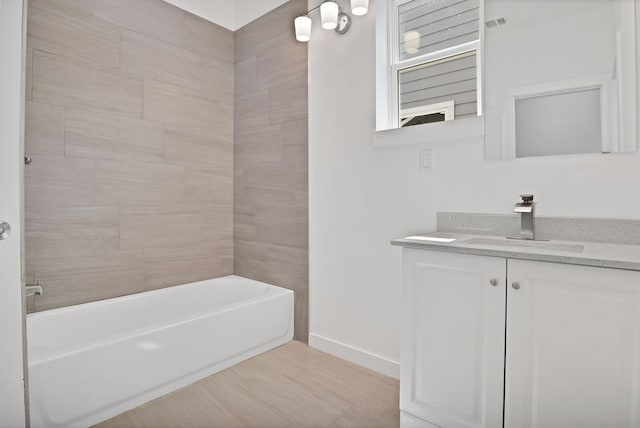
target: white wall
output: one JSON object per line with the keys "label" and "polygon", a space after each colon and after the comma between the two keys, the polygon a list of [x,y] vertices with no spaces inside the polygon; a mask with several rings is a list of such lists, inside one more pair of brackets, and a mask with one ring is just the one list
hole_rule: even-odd
{"label": "white wall", "polygon": [[[287,2],[289,0],[234,0],[234,22],[235,26],[234,31],[240,28],[281,5]],[[293,23],[291,23],[291,24],[293,28]]]}
{"label": "white wall", "polygon": [[235,31],[234,2],[233,0],[164,0],[164,1],[208,20],[233,31]]}
{"label": "white wall", "polygon": [[[310,344],[324,350],[361,362],[360,358],[368,358],[372,366],[395,375],[398,367],[386,360],[397,361],[399,357],[400,250],[389,245],[390,239],[432,228],[436,189],[433,174],[419,171],[416,147],[408,146],[394,148],[374,149],[371,145],[372,132],[375,127],[375,72],[374,15],[371,10],[366,16],[354,18],[349,32],[342,36],[320,29],[316,15],[309,50],[310,268]],[[336,341],[358,349],[353,351],[332,342]],[[359,350],[382,358],[368,357]]]}
{"label": "white wall", "polygon": [[233,31],[238,29],[279,6],[288,0],[163,0],[165,1]]}
{"label": "white wall", "polygon": [[539,215],[627,218],[640,219],[640,153],[603,155],[578,155],[485,162],[483,141],[461,142],[433,145],[433,167],[428,171],[419,171],[419,152],[430,144],[375,149],[371,144],[375,120],[375,45],[374,12],[355,19],[349,32],[343,37],[315,28],[309,48],[310,240],[310,344],[393,375],[399,356],[401,249],[389,245],[389,239],[434,229],[437,211],[510,213],[520,193],[534,193]]}

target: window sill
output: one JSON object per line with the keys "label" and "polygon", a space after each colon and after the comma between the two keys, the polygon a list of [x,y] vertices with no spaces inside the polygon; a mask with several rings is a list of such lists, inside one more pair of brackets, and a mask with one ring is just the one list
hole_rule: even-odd
{"label": "window sill", "polygon": [[464,140],[482,138],[484,135],[484,116],[473,117],[443,122],[412,126],[404,128],[397,128],[377,131],[373,133],[372,143],[374,147],[386,147],[402,145],[410,145],[432,143],[455,142],[455,140]]}

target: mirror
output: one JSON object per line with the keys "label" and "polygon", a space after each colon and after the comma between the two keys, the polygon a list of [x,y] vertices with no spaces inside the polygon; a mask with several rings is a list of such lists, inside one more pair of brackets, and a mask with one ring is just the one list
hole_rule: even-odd
{"label": "mirror", "polygon": [[636,69],[635,0],[485,0],[485,97],[485,155],[487,159],[500,159],[585,153],[606,153],[636,150]]}

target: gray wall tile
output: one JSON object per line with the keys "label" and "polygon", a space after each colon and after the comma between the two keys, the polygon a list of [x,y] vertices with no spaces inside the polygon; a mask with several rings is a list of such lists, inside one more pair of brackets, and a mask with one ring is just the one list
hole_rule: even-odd
{"label": "gray wall tile", "polygon": [[185,47],[208,56],[222,59],[223,61],[233,62],[234,58],[233,48],[234,42],[234,37],[232,33],[224,28],[194,15],[188,14],[185,16],[184,31],[184,43]]}
{"label": "gray wall tile", "polygon": [[203,56],[203,67],[202,65],[204,75],[203,86],[203,91],[210,97],[219,100],[219,106],[229,110],[232,119],[233,117],[234,95],[234,66],[233,62],[229,62],[209,57]]}
{"label": "gray wall tile", "polygon": [[28,217],[30,209],[46,211],[50,206],[92,206],[94,199],[93,181],[94,177],[94,166],[92,160],[76,159],[57,156],[32,156],[32,164],[25,171],[25,189],[26,213]]}
{"label": "gray wall tile", "polygon": [[164,128],[163,124],[139,119],[89,111],[71,109],[67,109],[64,120],[65,156],[93,159],[133,161],[155,163],[163,162],[165,154]]}
{"label": "gray wall tile", "polygon": [[272,166],[266,166],[262,168],[250,168],[245,171],[243,184],[244,186],[278,190],[293,191],[294,187],[293,169],[287,165],[276,165]]}
{"label": "gray wall tile", "polygon": [[303,249],[308,249],[308,213],[306,207],[279,207],[257,206],[255,212],[256,238],[261,241],[283,246],[300,248]]}
{"label": "gray wall tile", "polygon": [[249,127],[243,124],[236,126],[234,137],[234,146],[236,149],[246,144],[260,145],[261,144],[279,144],[283,142],[284,134],[282,126],[266,127]]}
{"label": "gray wall tile", "polygon": [[245,204],[251,202],[255,206],[260,205],[286,208],[289,207],[296,207],[297,204],[300,204],[300,199],[295,191],[289,190],[272,189],[261,187],[251,187],[245,185],[243,191],[243,198],[241,202]]}
{"label": "gray wall tile", "polygon": [[162,81],[198,90],[203,88],[204,71],[203,56],[191,51],[134,31],[123,29],[121,44],[121,70],[130,74]]}
{"label": "gray wall tile", "polygon": [[46,51],[57,55],[81,65],[107,70],[118,71],[120,58],[120,28],[109,23],[94,18],[86,13],[86,9],[68,7],[70,2],[55,2],[44,0],[30,0],[28,8],[27,37],[29,48]]}
{"label": "gray wall tile", "polygon": [[119,207],[99,207],[50,207],[45,210],[30,210],[26,212],[25,227],[26,253],[29,260],[38,260],[52,258],[65,258],[89,256],[97,256],[118,253],[120,248]]}
{"label": "gray wall tile", "polygon": [[64,156],[64,109],[58,106],[34,102],[27,102],[25,109],[25,153],[28,155],[53,155]]}
{"label": "gray wall tile", "polygon": [[181,165],[193,168],[213,170],[231,176],[233,168],[233,142],[229,139],[205,132],[201,132],[197,129],[186,127],[166,125],[166,159],[167,163]]}
{"label": "gray wall tile", "polygon": [[33,49],[27,46],[26,51],[25,78],[25,96],[26,100],[32,100],[33,64]]}
{"label": "gray wall tile", "polygon": [[183,200],[185,192],[184,175],[184,167],[160,164],[152,164],[97,160],[95,164],[95,200],[98,205],[137,205],[143,203],[174,202]]}
{"label": "gray wall tile", "polygon": [[286,123],[281,126],[282,132],[282,143],[287,145],[292,144],[298,144],[304,146],[308,146],[308,121],[306,117],[303,120],[293,121]]}
{"label": "gray wall tile", "polygon": [[308,162],[308,146],[301,144],[282,144],[282,162],[286,164],[297,164],[304,163]]}
{"label": "gray wall tile", "polygon": [[228,243],[232,246],[228,247],[233,249],[233,203],[226,204],[208,205],[203,208],[203,221],[204,225],[203,234],[203,239],[207,242],[216,242],[220,241]]}
{"label": "gray wall tile", "polygon": [[198,257],[184,260],[170,260],[154,262],[149,261],[145,261],[144,268],[144,272],[145,290],[151,290],[175,285],[186,284],[193,282],[224,276],[233,273],[224,269],[219,259],[210,257]]}
{"label": "gray wall tile", "polygon": [[[30,310],[41,310],[134,293],[233,273],[233,46],[225,42],[216,51],[198,52],[201,45],[185,46],[185,12],[160,0],[32,0],[28,11],[26,117],[26,150],[34,161],[26,170],[26,240],[29,281],[41,280],[46,294],[30,299]],[[196,29],[201,35],[218,34],[233,42],[233,33],[199,20]],[[190,43],[200,39],[190,32]]]}
{"label": "gray wall tile", "polygon": [[267,258],[268,244],[254,240],[246,241],[234,237],[234,270],[237,275],[258,280],[266,281],[267,277]]}
{"label": "gray wall tile", "polygon": [[282,145],[280,142],[272,141],[266,138],[264,142],[240,144],[239,143],[234,145],[234,164],[236,169],[245,169],[251,166],[258,167],[265,165],[276,164],[280,163],[282,159]]}
{"label": "gray wall tile", "polygon": [[[301,76],[306,79],[308,64],[306,52],[306,45],[296,41],[289,32],[286,32],[265,40],[261,49],[256,52],[256,69],[260,71],[256,76],[256,80],[255,85],[257,90],[274,87],[282,83],[300,78]],[[282,64],[288,64],[284,68]]]}
{"label": "gray wall tile", "polygon": [[119,252],[111,256],[103,255],[95,257],[82,257],[47,259],[42,259],[35,262],[35,278],[40,280],[46,292],[42,295],[35,298],[35,309],[38,311],[77,304],[140,292],[144,290],[144,275],[141,267],[143,263],[141,252]]}
{"label": "gray wall tile", "polygon": [[256,90],[257,71],[256,70],[256,56],[251,56],[242,61],[235,63],[235,79],[244,84],[241,86],[236,84],[235,91],[235,96],[238,98],[245,98],[253,94]]}
{"label": "gray wall tile", "polygon": [[307,46],[296,42],[291,30],[291,23],[296,16],[306,11],[306,2],[296,0],[289,2],[235,32],[235,61],[234,184],[234,261],[237,274],[280,285],[295,291],[295,339],[306,341],[308,334],[308,238],[307,180],[308,144],[307,107]]}
{"label": "gray wall tile", "polygon": [[235,198],[234,203],[234,211],[233,215],[234,221],[234,240],[242,240],[248,242],[252,242],[256,240],[255,210],[253,204],[242,204],[238,198]]}
{"label": "gray wall tile", "polygon": [[33,61],[33,100],[54,104],[67,107],[100,111],[128,116],[140,117],[142,112],[142,80],[116,73],[74,65],[65,58],[35,49]]}
{"label": "gray wall tile", "polygon": [[[94,10],[95,0],[46,0],[46,3],[57,9],[65,9],[69,12],[75,14],[81,14],[87,16],[92,16]],[[33,1],[29,1],[28,5],[31,7]]]}
{"label": "gray wall tile", "polygon": [[201,207],[185,204],[175,205],[139,206],[129,208],[121,207],[120,228],[120,246],[122,250],[139,249],[144,249],[152,247],[168,247],[201,243],[201,231],[203,227],[203,211]]}
{"label": "gray wall tile", "polygon": [[202,236],[201,242],[191,242],[187,244],[166,245],[154,247],[148,247],[144,249],[145,260],[152,263],[176,260],[182,260],[203,257],[210,254],[215,260],[220,256],[231,254],[233,247],[233,243],[232,239],[226,239],[210,240]]}
{"label": "gray wall tile", "polygon": [[233,177],[229,175],[207,170],[194,170],[190,169],[185,171],[185,176],[184,180],[185,186],[185,199],[189,201],[197,201],[209,203],[233,203]]}
{"label": "gray wall tile", "polygon": [[[307,2],[296,0],[292,0],[287,2],[270,12],[236,31],[235,36],[236,47],[235,54],[235,61],[240,62],[251,56],[256,56],[260,51],[264,50],[264,43],[273,38],[286,34],[291,35],[291,40],[295,40],[294,28],[292,24],[295,17],[305,14],[307,10]],[[299,48],[303,51],[305,51],[299,55],[306,56],[306,44],[300,44]],[[293,44],[289,44],[286,48],[290,48]]]}
{"label": "gray wall tile", "polygon": [[296,290],[306,290],[304,284],[306,283],[308,274],[308,248],[295,248],[288,246],[273,244],[269,246],[267,254],[267,274],[271,282],[285,285],[293,288]]}
{"label": "gray wall tile", "polygon": [[183,45],[183,29],[185,12],[178,8],[163,1],[155,0],[95,0],[95,16],[102,20],[149,35],[157,39],[166,41],[179,46]]}
{"label": "gray wall tile", "polygon": [[215,126],[218,116],[218,102],[208,98],[200,91],[187,88],[151,79],[145,79],[144,86],[144,118],[150,120],[178,125],[195,126],[210,126],[211,133],[215,133]]}
{"label": "gray wall tile", "polygon": [[307,93],[307,76],[288,81],[269,88],[268,93],[268,117],[269,125],[285,124],[289,122],[303,120],[307,118],[307,108],[308,104]]}
{"label": "gray wall tile", "polygon": [[[258,129],[264,129],[268,127],[269,109],[268,101],[269,101],[267,89],[260,91],[256,91],[242,98],[236,96],[235,101],[235,109],[234,118],[236,122],[236,128],[238,132],[251,128]],[[243,82],[236,78],[236,87],[243,87]]]}

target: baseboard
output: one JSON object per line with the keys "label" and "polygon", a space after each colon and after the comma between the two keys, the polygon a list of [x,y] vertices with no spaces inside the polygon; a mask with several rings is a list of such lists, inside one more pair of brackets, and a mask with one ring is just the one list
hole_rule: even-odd
{"label": "baseboard", "polygon": [[400,428],[438,428],[437,426],[430,423],[407,413],[401,410],[400,415]]}
{"label": "baseboard", "polygon": [[400,371],[400,363],[355,347],[330,339],[310,332],[309,337],[309,346],[353,363],[360,365],[369,369],[394,378],[399,379]]}

